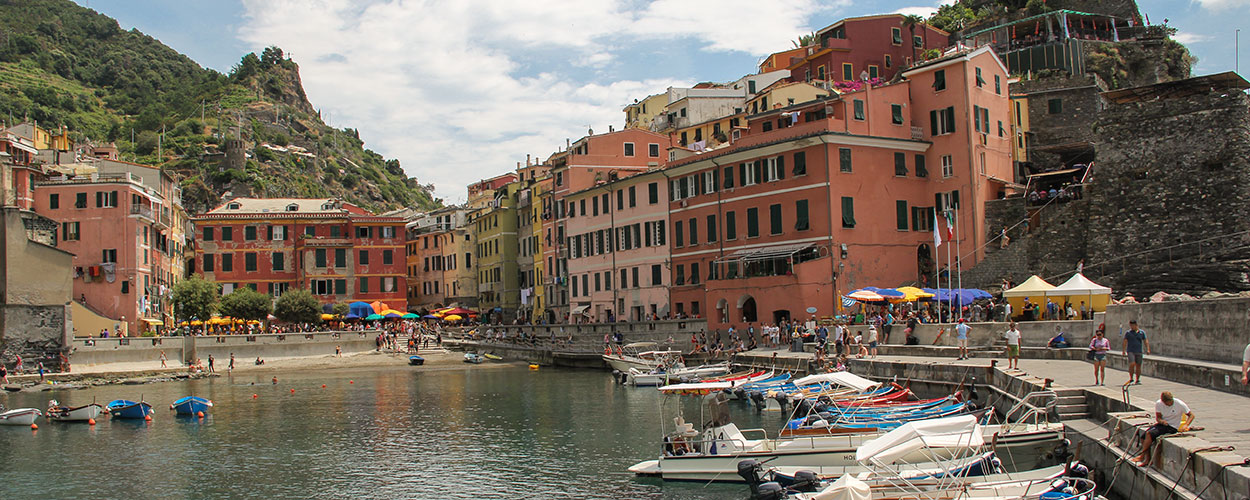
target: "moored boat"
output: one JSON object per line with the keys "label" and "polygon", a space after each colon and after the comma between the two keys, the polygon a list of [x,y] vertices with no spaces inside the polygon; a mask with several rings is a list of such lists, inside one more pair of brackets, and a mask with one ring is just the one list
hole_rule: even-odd
{"label": "moored boat", "polygon": [[112,418],[127,419],[144,419],[152,414],[152,410],[151,405],[143,401],[137,402],[126,400],[115,400],[108,403],[105,407]]}
{"label": "moored boat", "polygon": [[484,358],[482,355],[475,353],[465,353],[463,361],[466,363],[479,364],[483,362]]}
{"label": "moored boat", "polygon": [[21,408],[5,411],[0,406],[0,425],[29,426],[35,423],[35,419],[43,414],[39,409],[33,408]]}
{"label": "moored boat", "polygon": [[488,353],[483,356],[487,359],[494,361],[501,361],[503,358],[500,356],[490,353]]}
{"label": "moored boat", "polygon": [[424,364],[425,360],[424,358],[418,355],[411,355],[408,360],[409,364],[415,366],[419,366]]}
{"label": "moored boat", "polygon": [[103,410],[102,406],[94,403],[87,405],[76,407],[70,407],[62,406],[55,400],[50,400],[48,409],[46,410],[45,415],[49,420],[61,422],[87,422],[96,418]]}
{"label": "moored boat", "polygon": [[209,410],[213,405],[212,401],[204,398],[193,396],[188,396],[177,400],[170,405],[171,409],[175,410],[176,414],[183,415],[196,415],[201,412],[207,414]]}

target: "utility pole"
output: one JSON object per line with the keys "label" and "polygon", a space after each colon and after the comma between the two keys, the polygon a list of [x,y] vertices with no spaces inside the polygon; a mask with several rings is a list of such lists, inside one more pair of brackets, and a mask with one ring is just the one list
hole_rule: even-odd
{"label": "utility pole", "polygon": [[1240,29],[1236,29],[1235,32],[1235,73],[1239,73],[1239,35]]}

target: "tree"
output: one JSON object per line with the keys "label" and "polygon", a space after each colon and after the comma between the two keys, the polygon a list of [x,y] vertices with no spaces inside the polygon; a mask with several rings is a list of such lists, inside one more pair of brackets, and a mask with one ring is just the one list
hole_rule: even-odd
{"label": "tree", "polygon": [[350,311],[350,307],[348,303],[344,302],[340,303],[333,304],[333,314],[334,314],[340,317],[346,316]]}
{"label": "tree", "polygon": [[318,300],[307,290],[295,289],[283,293],[278,299],[274,307],[274,314],[280,321],[296,323],[317,323],[321,321],[321,306]]}
{"label": "tree", "polygon": [[220,310],[223,315],[238,319],[251,320],[265,320],[272,310],[272,302],[269,296],[258,292],[245,286],[235,290],[221,299]]}
{"label": "tree", "polygon": [[913,57],[913,61],[916,60],[916,46],[914,42],[916,25],[924,25],[924,18],[918,15],[905,15],[902,21],[902,26],[908,29],[911,36],[907,42],[912,47]]}
{"label": "tree", "polygon": [[795,48],[801,48],[817,44],[817,37],[815,32],[811,32],[811,33],[799,35],[798,39],[791,41]]}
{"label": "tree", "polygon": [[207,281],[197,276],[193,276],[176,284],[173,289],[173,300],[176,318],[187,319],[194,318],[202,320],[208,320],[216,308],[220,290],[218,283]]}

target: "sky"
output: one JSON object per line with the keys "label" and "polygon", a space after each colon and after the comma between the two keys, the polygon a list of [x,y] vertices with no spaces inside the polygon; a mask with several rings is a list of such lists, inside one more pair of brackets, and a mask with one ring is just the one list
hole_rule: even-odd
{"label": "sky", "polygon": [[[510,171],[529,154],[542,159],[592,130],[601,133],[624,124],[623,106],[648,95],[704,81],[726,82],[753,72],[763,55],[791,48],[793,39],[847,17],[897,12],[925,15],[937,8],[938,0],[525,0],[214,0],[75,0],[118,20],[123,29],[137,28],[210,68],[226,73],[243,55],[276,44],[299,64],[308,100],[336,127],[357,128],[367,147],[388,158],[398,158],[407,173],[425,184],[435,184],[435,194],[449,203],[463,202],[467,184]],[[1139,0],[1139,6],[1155,25],[1167,20],[1198,60],[1194,75],[1234,70],[1235,30],[1244,29],[1250,43],[1250,0]],[[1239,55],[1243,64],[1250,70],[1250,55]]]}

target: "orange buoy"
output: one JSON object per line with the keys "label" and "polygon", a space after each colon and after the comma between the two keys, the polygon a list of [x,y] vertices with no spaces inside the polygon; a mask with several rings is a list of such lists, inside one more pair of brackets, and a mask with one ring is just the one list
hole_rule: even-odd
{"label": "orange buoy", "polygon": [[253,394],[252,397],[253,399],[257,399],[258,397],[258,395],[257,394]]}
{"label": "orange buoy", "polygon": [[34,430],[38,430],[38,428],[37,424],[33,423],[31,425],[31,429]]}
{"label": "orange buoy", "polygon": [[290,389],[290,393],[294,393],[295,391],[295,389]]}
{"label": "orange buoy", "polygon": [[92,426],[96,425],[96,422],[94,418],[88,419],[88,424]]}
{"label": "orange buoy", "polygon": [[145,421],[150,422],[153,420],[151,416],[152,415],[146,415],[144,419]]}
{"label": "orange buoy", "polygon": [[197,417],[202,418],[204,417],[204,412],[202,411],[198,411],[196,414]]}
{"label": "orange buoy", "polygon": [[349,384],[354,384],[354,380],[349,380]]}
{"label": "orange buoy", "polygon": [[327,387],[326,384],[322,384],[321,386],[322,388],[326,388]]}

